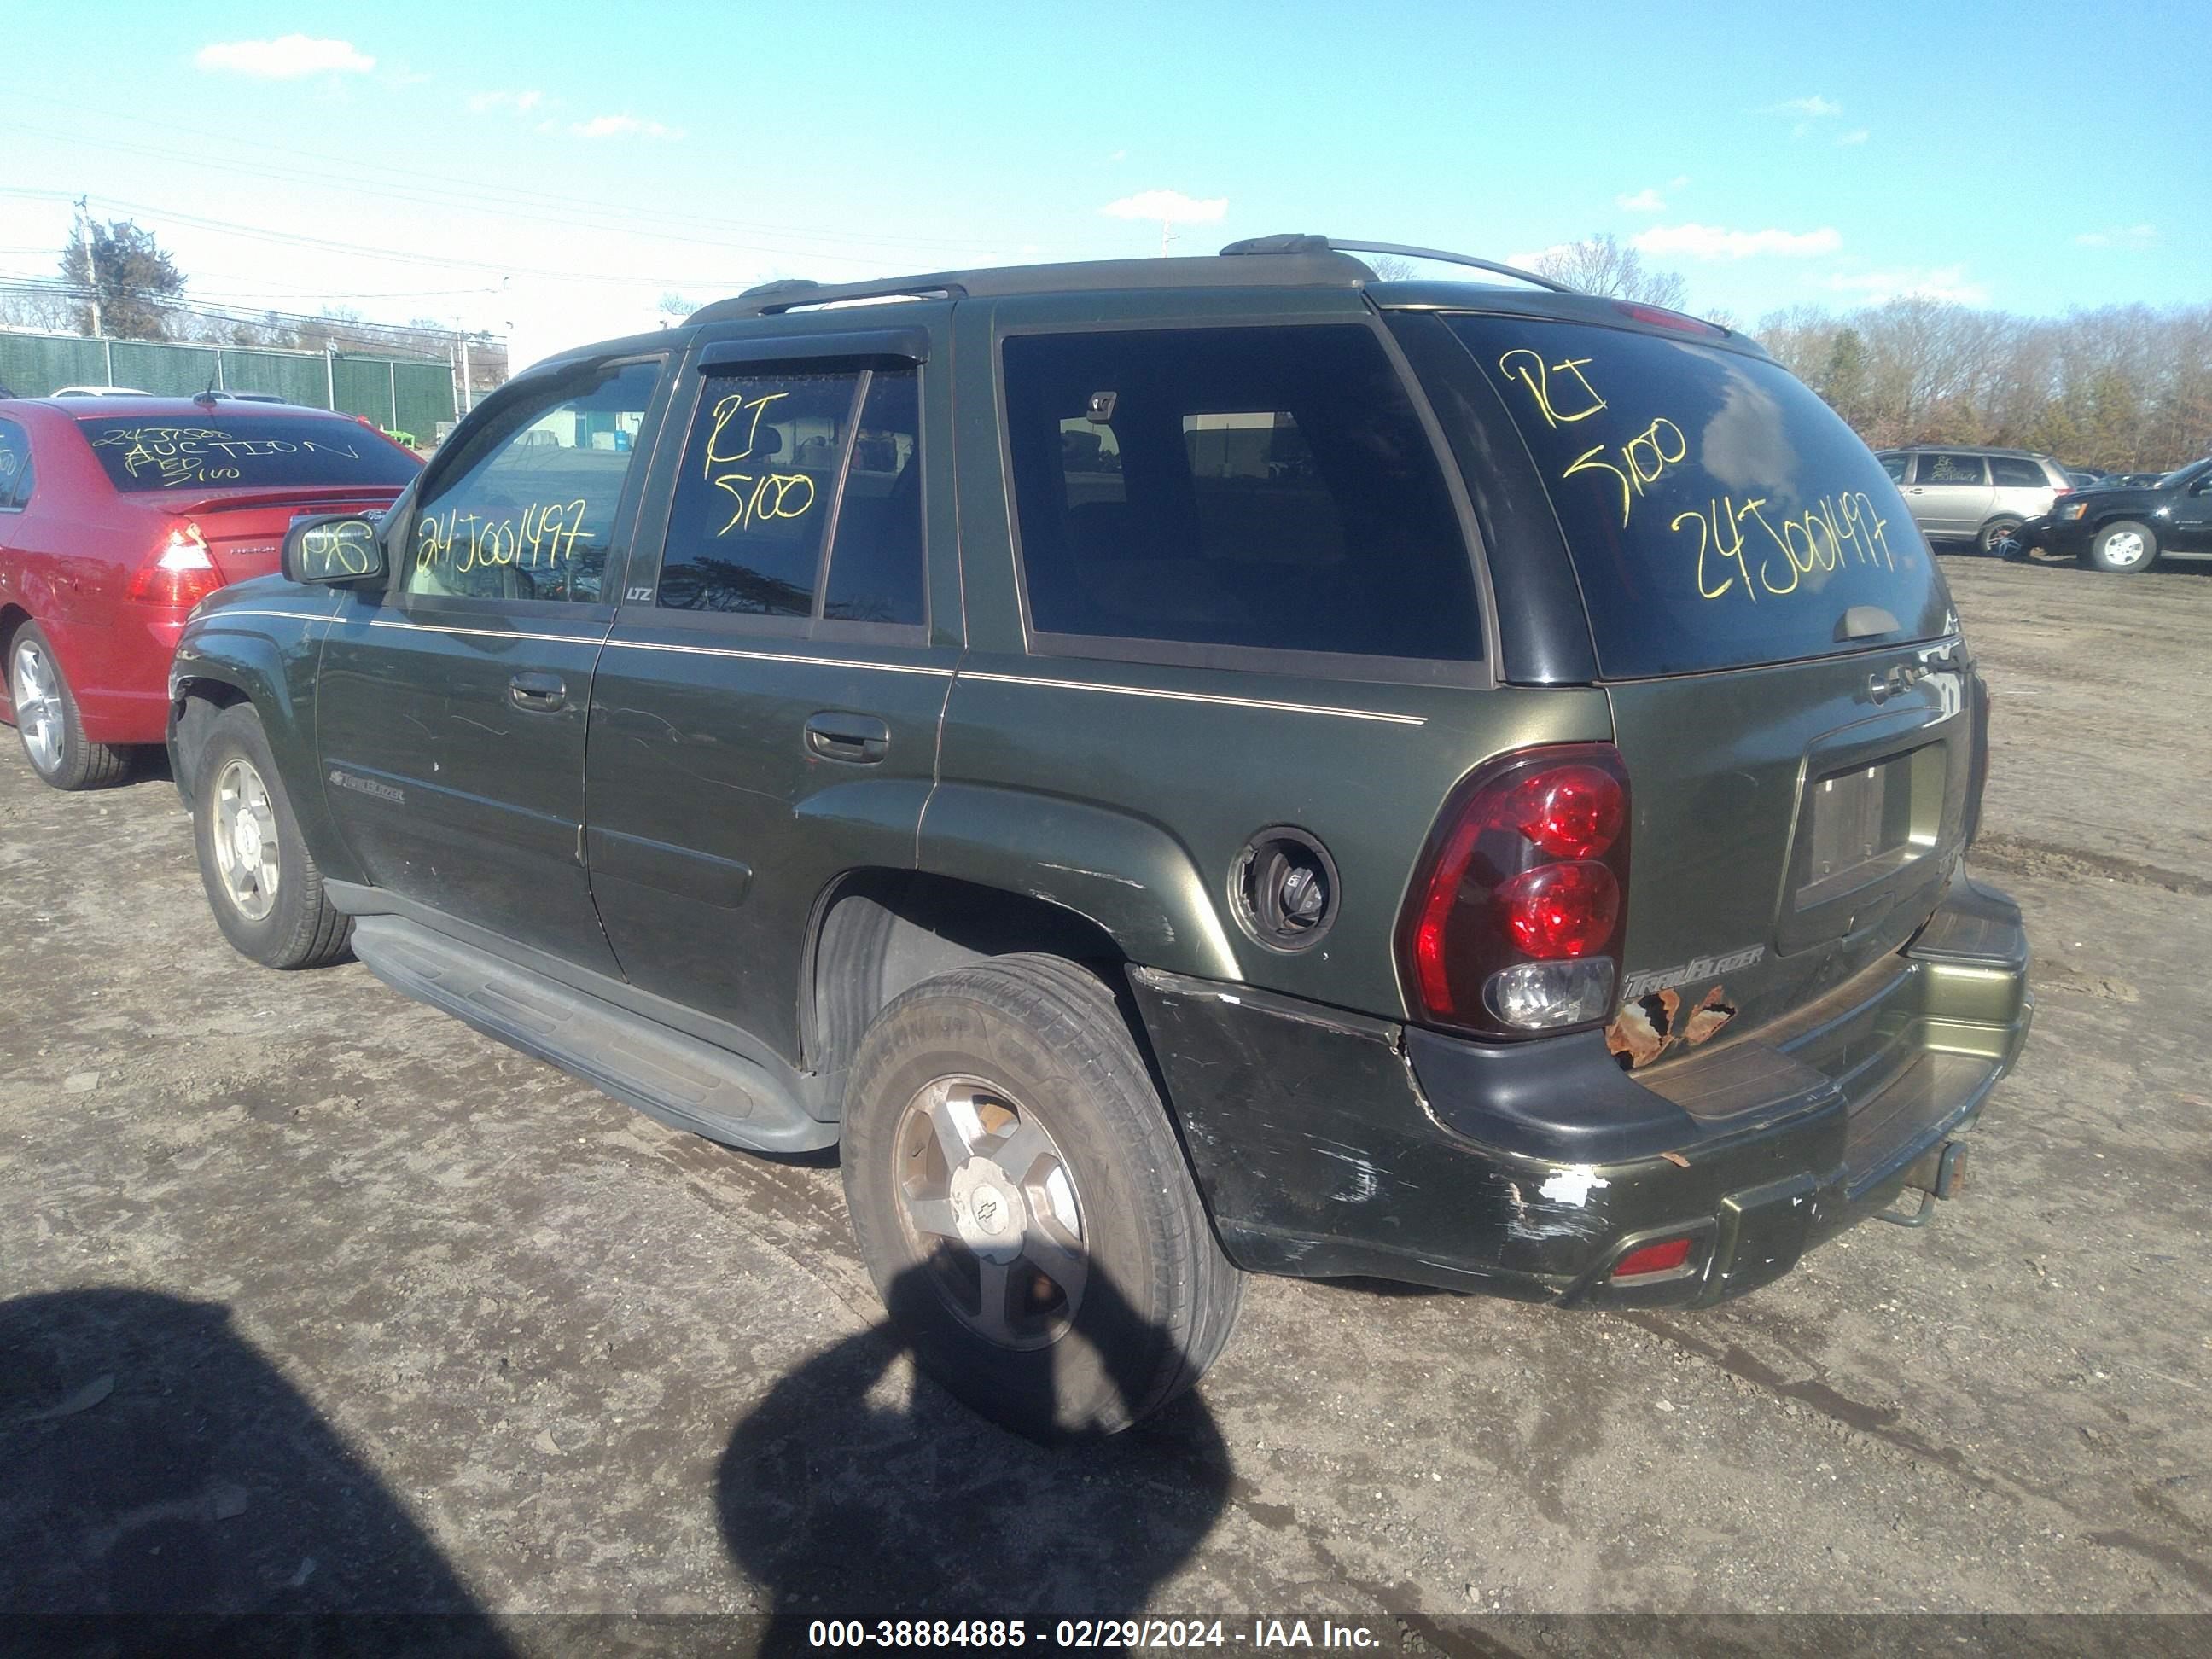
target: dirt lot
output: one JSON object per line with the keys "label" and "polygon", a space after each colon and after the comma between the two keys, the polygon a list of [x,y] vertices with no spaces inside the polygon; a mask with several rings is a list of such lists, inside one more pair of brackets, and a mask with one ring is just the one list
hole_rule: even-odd
{"label": "dirt lot", "polygon": [[254,970],[228,951],[204,909],[184,815],[164,778],[75,799],[42,790],[8,738],[0,781],[0,1606],[848,1611],[1468,1613],[1485,1609],[2212,1610],[2212,1083],[2203,1068],[2212,951],[2211,572],[2117,578],[1955,556],[1945,561],[1995,690],[1996,751],[1977,868],[2026,905],[2038,949],[2036,1036],[1978,1131],[1974,1186],[1925,1231],[1864,1225],[1771,1288],[1699,1316],[1581,1316],[1367,1285],[1255,1281],[1237,1341],[1195,1400],[1120,1443],[1050,1455],[997,1433],[911,1379],[847,1239],[834,1168],[760,1161],[681,1136],[385,989],[357,965],[291,977]]}

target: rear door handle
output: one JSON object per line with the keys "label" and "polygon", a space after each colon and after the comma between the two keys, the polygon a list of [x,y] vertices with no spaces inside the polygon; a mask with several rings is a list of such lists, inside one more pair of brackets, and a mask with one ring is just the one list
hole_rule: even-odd
{"label": "rear door handle", "polygon": [[848,713],[825,712],[815,714],[805,722],[804,729],[805,745],[813,754],[843,762],[866,764],[879,762],[886,755],[890,736],[886,723],[872,716]]}
{"label": "rear door handle", "polygon": [[510,682],[510,700],[519,708],[532,712],[557,712],[566,707],[565,682],[556,675],[536,671],[514,674]]}

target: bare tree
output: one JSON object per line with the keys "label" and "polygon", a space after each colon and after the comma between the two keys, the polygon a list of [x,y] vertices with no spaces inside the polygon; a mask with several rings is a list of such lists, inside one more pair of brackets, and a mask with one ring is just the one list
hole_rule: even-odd
{"label": "bare tree", "polygon": [[1817,390],[1869,443],[1945,442],[2029,447],[2074,464],[2130,471],[2170,468],[2212,451],[2212,304],[2157,311],[2140,305],[2075,312],[2063,319],[2024,318],[1917,297],[1903,297],[1842,316],[1802,307],[1762,318],[1757,331],[1770,354]]}
{"label": "bare tree", "polygon": [[1647,266],[1640,252],[1608,233],[1599,233],[1579,241],[1548,249],[1534,264],[1537,272],[1580,292],[1627,300],[1675,309],[1681,309],[1686,301],[1686,285],[1680,274]]}

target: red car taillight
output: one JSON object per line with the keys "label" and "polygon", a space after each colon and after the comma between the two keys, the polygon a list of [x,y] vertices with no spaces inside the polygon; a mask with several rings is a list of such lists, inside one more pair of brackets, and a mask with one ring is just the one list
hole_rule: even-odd
{"label": "red car taillight", "polygon": [[1628,869],[1629,781],[1619,752],[1608,744],[1527,750],[1478,770],[1453,792],[1417,870],[1400,929],[1401,963],[1423,1020],[1492,1036],[1520,1035],[1599,1022],[1609,1017],[1619,973]]}
{"label": "red car taillight", "polygon": [[188,609],[223,585],[198,524],[189,522],[170,531],[149,562],[139,570],[129,590],[130,599],[170,608]]}

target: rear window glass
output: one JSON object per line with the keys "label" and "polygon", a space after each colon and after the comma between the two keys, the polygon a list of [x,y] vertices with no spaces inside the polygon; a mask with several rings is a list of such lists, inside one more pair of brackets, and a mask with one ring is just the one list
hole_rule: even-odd
{"label": "rear window glass", "polygon": [[1471,563],[1436,454],[1402,384],[1371,329],[1334,325],[1017,335],[1004,343],[1006,393],[1024,578],[1032,626],[1043,634],[1413,659],[1467,660],[1480,657],[1480,633]]}
{"label": "rear window glass", "polygon": [[416,459],[356,422],[278,415],[225,413],[202,418],[113,416],[82,419],[77,424],[117,490],[131,493],[171,490],[274,488],[304,485],[402,486],[421,470]]}
{"label": "rear window glass", "polygon": [[[1635,332],[1529,319],[1486,316],[1455,318],[1451,325],[1498,388],[1544,479],[1577,571],[1603,673],[1620,679],[1788,660],[1942,634],[1948,599],[1925,545],[1882,464],[1819,397],[1775,364],[1729,351]],[[1900,627],[1879,641],[1838,641],[1844,612],[1859,605],[1887,610]]]}

